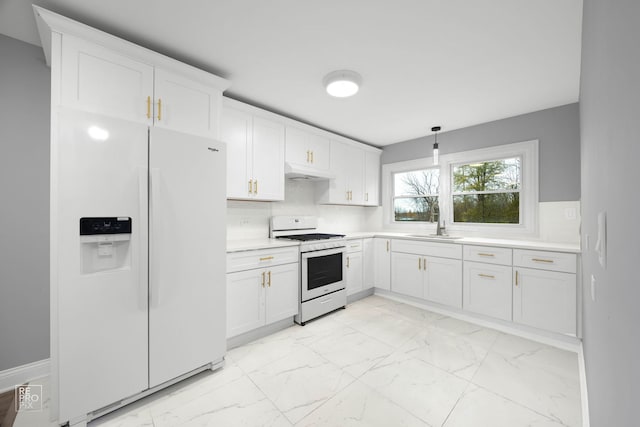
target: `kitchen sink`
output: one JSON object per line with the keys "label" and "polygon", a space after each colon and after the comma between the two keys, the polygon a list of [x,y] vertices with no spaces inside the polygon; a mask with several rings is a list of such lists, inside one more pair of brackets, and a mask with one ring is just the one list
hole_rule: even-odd
{"label": "kitchen sink", "polygon": [[461,239],[464,237],[460,236],[436,235],[437,234],[408,234],[407,237],[415,237],[432,239],[453,240]]}

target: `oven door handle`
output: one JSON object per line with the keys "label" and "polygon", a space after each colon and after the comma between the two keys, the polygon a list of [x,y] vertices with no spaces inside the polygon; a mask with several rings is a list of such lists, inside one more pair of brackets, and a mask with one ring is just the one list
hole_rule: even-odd
{"label": "oven door handle", "polygon": [[331,255],[342,253],[346,253],[346,247],[338,247],[340,248],[335,248],[315,251],[307,252],[303,252],[301,255],[302,260],[305,260],[311,258],[315,258],[315,257]]}

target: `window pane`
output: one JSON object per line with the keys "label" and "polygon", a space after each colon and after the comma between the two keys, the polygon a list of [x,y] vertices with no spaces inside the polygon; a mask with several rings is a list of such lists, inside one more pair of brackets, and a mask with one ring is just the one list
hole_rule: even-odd
{"label": "window pane", "polygon": [[504,190],[515,190],[520,189],[521,181],[521,158],[518,157],[485,162],[460,165],[453,168],[453,191],[458,193],[461,192],[474,192]]}
{"label": "window pane", "polygon": [[394,196],[436,195],[439,193],[439,169],[426,169],[424,170],[420,170],[394,174]]}
{"label": "window pane", "polygon": [[479,194],[471,195],[453,195],[454,222],[479,223],[492,223],[519,224],[519,193],[514,193]]}
{"label": "window pane", "polygon": [[412,221],[435,222],[438,220],[439,208],[437,196],[430,196],[426,197],[402,198],[394,198],[394,217],[395,221]]}

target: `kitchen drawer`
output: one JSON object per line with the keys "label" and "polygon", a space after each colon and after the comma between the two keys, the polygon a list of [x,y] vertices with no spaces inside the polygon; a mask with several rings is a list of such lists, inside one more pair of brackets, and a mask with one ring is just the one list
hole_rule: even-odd
{"label": "kitchen drawer", "polygon": [[472,261],[511,266],[512,264],[512,248],[503,248],[486,246],[464,245],[463,248],[463,256],[465,261]]}
{"label": "kitchen drawer", "polygon": [[267,249],[236,252],[227,254],[227,273],[271,266],[295,262],[299,262],[299,249],[296,245],[295,247],[286,247],[274,249]]}
{"label": "kitchen drawer", "polygon": [[395,239],[393,241],[392,248],[393,252],[398,252],[421,255],[428,256],[440,257],[458,259],[462,259],[462,245],[458,244],[409,240]]}
{"label": "kitchen drawer", "polygon": [[494,265],[469,261],[465,261],[463,269],[463,310],[481,314],[508,321],[512,320],[512,266]]}
{"label": "kitchen drawer", "polygon": [[576,254],[567,253],[513,249],[513,264],[514,266],[570,273],[576,273],[577,263]]}
{"label": "kitchen drawer", "polygon": [[362,250],[362,246],[363,242],[362,239],[354,239],[352,240],[347,240],[346,244],[347,250],[348,253],[357,252],[361,252]]}

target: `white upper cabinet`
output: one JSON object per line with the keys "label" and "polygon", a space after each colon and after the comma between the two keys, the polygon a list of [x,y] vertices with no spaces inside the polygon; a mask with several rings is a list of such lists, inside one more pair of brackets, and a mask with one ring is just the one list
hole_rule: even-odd
{"label": "white upper cabinet", "polygon": [[216,139],[219,137],[218,120],[221,103],[221,91],[213,87],[193,81],[179,74],[156,67],[154,75],[155,86],[154,95],[155,99],[154,120],[155,126],[191,133]]}
{"label": "white upper cabinet", "polygon": [[[212,82],[220,79],[184,64],[173,64],[171,69],[134,57],[130,44],[122,42],[125,53],[65,34],[62,43],[62,74],[60,97],[61,104],[69,107],[210,138],[218,138],[218,125],[222,91],[220,87],[206,82],[209,75]],[[156,54],[161,62],[168,62],[166,58]]]}
{"label": "white upper cabinet", "polygon": [[319,202],[329,204],[345,204],[364,205],[364,176],[365,160],[364,151],[356,146],[336,141],[331,141],[331,171],[336,177],[330,180],[321,182],[318,186],[319,196]]}
{"label": "white upper cabinet", "polygon": [[63,105],[90,112],[98,113],[137,122],[152,124],[153,111],[154,67],[148,64],[134,60],[129,57],[96,44],[67,35],[65,35],[62,44],[61,101]]}
{"label": "white upper cabinet", "polygon": [[232,199],[259,200],[284,200],[284,125],[252,114],[250,107],[232,100],[225,100],[221,123],[221,140],[227,144],[227,198]]}
{"label": "white upper cabinet", "polygon": [[380,170],[380,152],[375,152],[365,151],[364,178],[364,205],[369,206],[378,206],[379,204]]}
{"label": "white upper cabinet", "polygon": [[286,126],[286,162],[292,164],[313,170],[328,171],[330,166],[330,141],[328,137],[324,136],[292,126]]}

